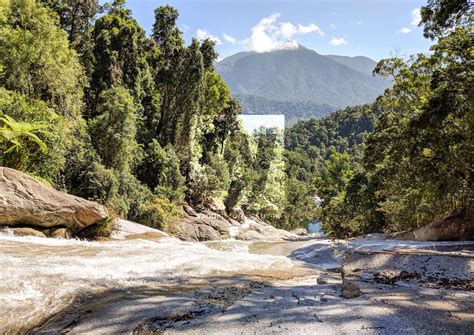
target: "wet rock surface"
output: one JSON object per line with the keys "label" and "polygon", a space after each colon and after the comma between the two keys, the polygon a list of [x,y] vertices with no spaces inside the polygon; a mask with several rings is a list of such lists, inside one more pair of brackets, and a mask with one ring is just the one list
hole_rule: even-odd
{"label": "wet rock surface", "polygon": [[[471,334],[474,311],[474,295],[471,289],[449,285],[430,286],[419,282],[429,277],[468,279],[472,276],[471,254],[469,250],[456,251],[454,256],[446,244],[442,253],[427,255],[425,250],[409,250],[412,254],[405,254],[407,244],[396,247],[389,241],[367,241],[363,242],[318,240],[292,241],[243,241],[231,240],[200,243],[181,242],[173,238],[157,241],[128,240],[108,242],[53,241],[59,247],[44,246],[43,238],[38,246],[25,248],[23,239],[20,251],[23,263],[43,252],[50,266],[57,266],[52,260],[59,256],[68,258],[71,252],[82,257],[81,270],[87,274],[88,281],[80,288],[85,292],[78,298],[64,300],[68,303],[45,320],[37,317],[34,329],[15,328],[37,334],[112,334],[123,333],[146,334],[351,334]],[[58,292],[63,282],[69,287],[78,281],[79,272],[59,274],[53,278],[46,276],[50,282],[57,278],[54,294]],[[36,261],[32,260],[24,274],[31,270],[36,274],[29,280],[35,283],[43,268],[35,267]],[[12,265],[4,270],[9,273],[14,270],[15,261],[11,260]],[[8,254],[17,249],[12,245],[3,251]],[[110,259],[116,260],[120,266],[108,263]],[[74,243],[68,254],[65,246]],[[105,263],[96,263],[103,258]],[[94,284],[97,290],[90,291]],[[14,323],[19,318],[10,318]],[[98,278],[91,282],[91,276]]]}
{"label": "wet rock surface", "polygon": [[434,288],[442,288],[472,290],[474,289],[474,256],[465,255],[437,254],[433,255],[419,254],[402,254],[392,253],[388,254],[380,253],[352,253],[350,262],[345,263],[343,269],[347,277],[351,277],[366,281],[399,286],[407,285],[420,286]]}

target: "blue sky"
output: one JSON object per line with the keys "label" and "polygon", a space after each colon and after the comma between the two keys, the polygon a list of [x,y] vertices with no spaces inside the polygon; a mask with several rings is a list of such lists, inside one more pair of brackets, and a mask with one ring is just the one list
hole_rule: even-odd
{"label": "blue sky", "polygon": [[161,5],[170,4],[179,9],[180,15],[178,23],[188,43],[193,36],[215,38],[218,43],[216,47],[221,59],[240,51],[251,50],[262,52],[282,48],[292,48],[298,43],[321,54],[334,54],[351,56],[362,55],[378,60],[392,55],[405,56],[415,53],[428,51],[431,42],[423,38],[422,29],[416,26],[418,18],[417,9],[426,2],[422,0],[309,0],[302,1],[294,0],[259,0],[255,1],[243,0],[127,0],[127,7],[133,10],[133,15],[149,34],[155,17],[153,10]]}

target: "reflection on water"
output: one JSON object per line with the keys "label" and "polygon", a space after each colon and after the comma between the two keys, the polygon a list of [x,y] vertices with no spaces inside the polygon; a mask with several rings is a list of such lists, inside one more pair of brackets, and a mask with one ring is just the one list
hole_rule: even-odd
{"label": "reflection on water", "polygon": [[247,243],[239,241],[226,241],[214,246],[201,243],[183,242],[173,238],[167,238],[159,241],[139,240],[127,240],[104,242],[90,242],[75,240],[64,240],[33,237],[16,237],[0,232],[0,303],[2,310],[0,317],[0,333],[12,328],[12,324],[23,326],[35,323],[67,305],[73,298],[108,289],[159,285],[184,280],[191,277],[203,277],[210,274],[229,272],[242,272],[274,269],[284,271],[293,267],[293,262],[286,257],[250,254]]}

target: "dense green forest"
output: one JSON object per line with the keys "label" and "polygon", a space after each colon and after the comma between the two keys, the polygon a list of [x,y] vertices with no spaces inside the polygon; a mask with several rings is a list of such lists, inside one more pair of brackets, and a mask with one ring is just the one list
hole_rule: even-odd
{"label": "dense green forest", "polygon": [[249,95],[243,95],[237,94],[235,95],[242,107],[243,113],[251,115],[256,114],[270,115],[273,114],[281,114],[285,115],[285,124],[288,126],[292,125],[299,120],[303,120],[323,117],[334,111],[334,108],[327,104],[317,104],[309,101],[303,102],[285,101],[271,100],[261,97]]}
{"label": "dense green forest", "polygon": [[180,215],[179,206],[184,203],[231,212],[239,207],[282,228],[293,228],[321,218],[325,230],[339,236],[416,227],[451,212],[470,210],[474,196],[472,176],[474,167],[473,44],[472,9],[468,1],[429,0],[421,12],[425,35],[435,42],[429,55],[414,55],[408,60],[397,58],[382,60],[374,72],[392,79],[393,85],[372,104],[338,111],[318,120],[300,121],[283,133],[275,129],[263,129],[252,135],[246,133],[239,122],[240,104],[214,69],[216,54],[213,41],[193,39],[187,46],[177,25],[178,11],[169,5],[156,8],[152,35],[148,37],[121,0],[100,6],[96,0],[0,0],[0,165],[19,169],[59,189],[105,204],[113,214],[163,229]]}
{"label": "dense green forest", "polygon": [[399,57],[379,61],[374,73],[391,78],[393,85],[371,105],[339,111],[323,119],[300,122],[287,131],[289,188],[294,180],[293,190],[300,192],[293,205],[298,217],[306,217],[301,212],[310,201],[308,196],[316,194],[323,200],[317,210],[317,216],[321,219],[324,230],[338,236],[356,235],[363,233],[401,230],[421,226],[451,213],[472,214],[474,194],[473,174],[474,170],[474,35],[472,5],[469,1],[454,1],[430,0],[421,11],[425,37],[434,40],[430,55],[418,54],[405,61]]}

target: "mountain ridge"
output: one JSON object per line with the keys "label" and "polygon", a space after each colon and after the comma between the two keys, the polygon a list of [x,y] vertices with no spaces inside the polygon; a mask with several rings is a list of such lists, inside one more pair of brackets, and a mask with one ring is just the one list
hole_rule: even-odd
{"label": "mountain ridge", "polygon": [[[328,105],[336,109],[373,102],[390,84],[385,78],[373,77],[371,73],[376,64],[374,60],[364,56],[353,57],[333,55],[322,55],[313,50],[301,46],[296,49],[286,50],[276,50],[264,53],[248,52],[241,52],[228,57],[216,63],[216,72],[222,76],[231,89],[232,93],[240,97],[251,96],[271,101],[298,103],[313,103],[317,105]],[[246,99],[247,106],[244,106],[244,111],[251,109],[253,115],[257,106],[249,106],[249,101],[254,99]],[[310,111],[301,113],[307,115]]]}

